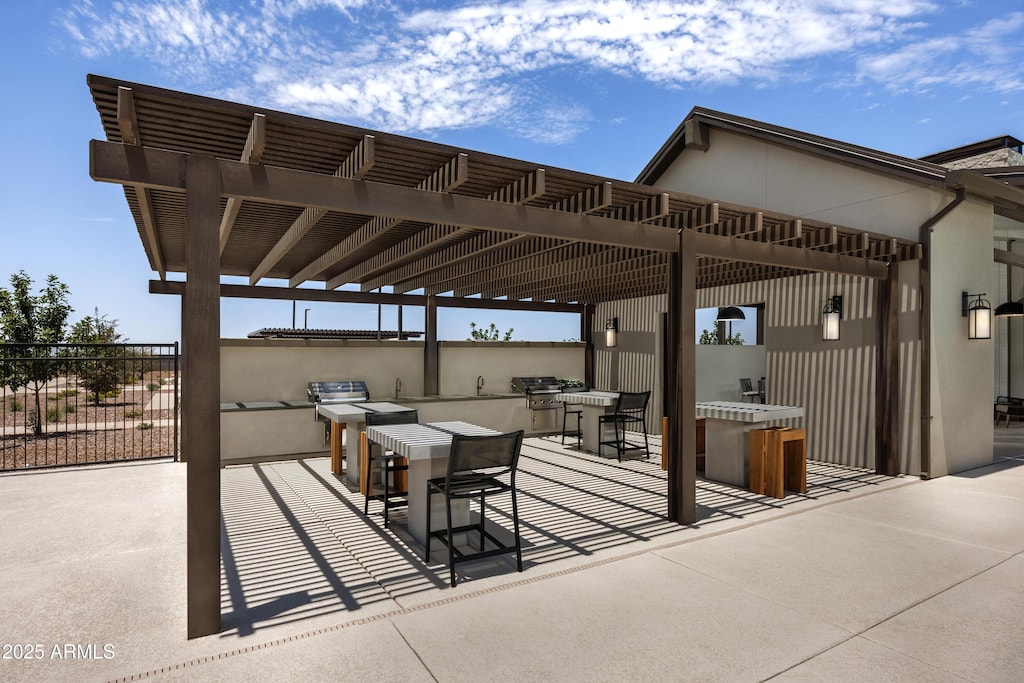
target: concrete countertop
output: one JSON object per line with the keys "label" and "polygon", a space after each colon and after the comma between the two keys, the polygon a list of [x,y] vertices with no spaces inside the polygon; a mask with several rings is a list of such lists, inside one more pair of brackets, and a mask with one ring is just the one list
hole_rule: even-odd
{"label": "concrete countertop", "polygon": [[[412,404],[416,403],[479,400],[508,399],[521,399],[525,397],[521,394],[513,393],[505,393],[501,394],[461,395],[426,396],[409,396],[389,397],[374,399],[375,402],[387,402],[403,404],[407,403]],[[260,410],[308,409],[316,407],[313,403],[303,400],[284,400],[282,401],[248,401],[224,403],[219,404],[221,412],[234,412]]]}

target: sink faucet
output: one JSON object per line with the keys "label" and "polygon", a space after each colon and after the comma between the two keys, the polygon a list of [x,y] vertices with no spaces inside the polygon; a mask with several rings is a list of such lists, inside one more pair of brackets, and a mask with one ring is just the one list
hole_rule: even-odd
{"label": "sink faucet", "polygon": [[479,396],[484,385],[485,384],[483,376],[478,376],[476,386],[477,395]]}
{"label": "sink faucet", "polygon": [[401,391],[402,387],[402,383],[400,378],[396,378],[395,387],[395,392],[394,397],[397,398],[399,397],[399,392]]}

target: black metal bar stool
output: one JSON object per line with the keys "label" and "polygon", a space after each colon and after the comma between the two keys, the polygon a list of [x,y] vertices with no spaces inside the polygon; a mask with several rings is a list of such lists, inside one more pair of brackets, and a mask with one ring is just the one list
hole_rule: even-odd
{"label": "black metal bar stool", "polygon": [[[408,506],[408,490],[400,491],[392,485],[390,479],[397,472],[408,471],[409,467],[405,459],[393,452],[382,449],[379,455],[375,456],[372,444],[368,444],[366,470],[360,475],[366,477],[365,486],[364,515],[368,515],[368,507],[371,499],[382,501],[384,506],[382,511],[385,529],[389,527],[389,509]],[[367,412],[364,423],[368,426],[376,426],[418,423],[418,410],[406,410],[395,412]],[[375,493],[373,483],[374,460],[383,461],[383,475],[382,492]],[[392,500],[393,496],[403,496],[402,500]],[[400,465],[397,461],[404,461]]]}
{"label": "black metal bar stool", "polygon": [[[564,446],[566,436],[576,436],[578,449],[582,447],[582,421],[583,409],[581,404],[571,404],[563,401],[563,418],[561,440],[562,445]],[[571,431],[567,431],[567,421],[570,416],[574,417],[576,421],[575,430]]]}
{"label": "black metal bar stool", "polygon": [[[623,453],[634,450],[643,450],[648,459],[650,455],[647,433],[646,410],[651,391],[645,392],[621,392],[618,397],[614,412],[599,416],[599,430],[603,429],[604,425],[611,423],[614,428],[614,441],[599,440],[600,445],[615,446],[619,462],[621,462]],[[627,441],[626,436],[627,425],[640,426],[644,437],[643,445]]]}

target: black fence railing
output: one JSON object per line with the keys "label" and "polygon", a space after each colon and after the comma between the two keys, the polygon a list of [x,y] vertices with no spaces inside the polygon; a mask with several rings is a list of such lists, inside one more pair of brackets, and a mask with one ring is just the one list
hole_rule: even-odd
{"label": "black fence railing", "polygon": [[0,344],[0,471],[5,471],[156,458],[179,457],[179,400],[180,392],[178,344]]}

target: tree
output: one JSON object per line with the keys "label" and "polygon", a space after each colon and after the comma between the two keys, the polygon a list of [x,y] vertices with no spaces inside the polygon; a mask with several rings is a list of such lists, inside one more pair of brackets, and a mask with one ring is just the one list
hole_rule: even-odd
{"label": "tree", "polygon": [[[719,344],[717,328],[712,328],[711,330],[703,329],[699,342],[700,344],[715,345]],[[724,344],[727,345],[743,345],[744,341],[740,333],[727,333]]]}
{"label": "tree", "polygon": [[104,315],[100,315],[96,307],[93,316],[87,316],[74,325],[68,339],[72,344],[83,344],[82,348],[75,349],[73,355],[82,358],[77,365],[77,373],[81,384],[93,398],[98,405],[105,394],[121,386],[125,381],[129,367],[123,358],[115,360],[117,353],[116,348],[102,345],[115,344],[124,337],[117,331],[117,320],[110,320]]}
{"label": "tree", "polygon": [[22,270],[10,277],[11,291],[0,287],[0,340],[3,344],[1,352],[4,361],[0,366],[0,381],[14,392],[25,386],[35,393],[34,433],[41,436],[43,422],[40,401],[40,393],[47,382],[59,375],[62,365],[56,353],[45,345],[58,344],[64,340],[67,317],[73,310],[68,301],[69,289],[52,274],[48,276],[46,286],[36,295],[31,295],[32,279]]}
{"label": "tree", "polygon": [[[466,341],[499,341],[499,331],[497,327],[494,323],[490,324],[489,328],[478,327],[475,322],[470,322],[470,336]],[[509,328],[504,334],[500,341],[510,341],[513,333],[513,328]]]}

